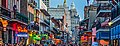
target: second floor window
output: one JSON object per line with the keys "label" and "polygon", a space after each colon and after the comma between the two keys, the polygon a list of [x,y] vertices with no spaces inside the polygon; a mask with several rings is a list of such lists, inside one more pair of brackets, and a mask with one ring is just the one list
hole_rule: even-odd
{"label": "second floor window", "polygon": [[29,12],[28,17],[29,17],[29,21],[34,21],[34,15],[33,14]]}

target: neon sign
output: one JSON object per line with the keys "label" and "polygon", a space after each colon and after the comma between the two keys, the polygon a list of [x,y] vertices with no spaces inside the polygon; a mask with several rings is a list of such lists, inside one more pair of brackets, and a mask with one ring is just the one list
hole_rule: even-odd
{"label": "neon sign", "polygon": [[28,31],[25,26],[23,29],[21,26],[20,26],[17,27],[19,33],[20,32],[27,32]]}
{"label": "neon sign", "polygon": [[6,31],[6,28],[8,24],[8,21],[6,20],[2,20],[4,19],[0,18],[0,23],[1,21],[4,28],[4,31]]}
{"label": "neon sign", "polygon": [[19,32],[28,32],[27,28],[26,27],[22,28],[24,27],[21,27],[21,25],[17,23],[13,23],[12,25],[12,27],[13,25],[12,30]]}

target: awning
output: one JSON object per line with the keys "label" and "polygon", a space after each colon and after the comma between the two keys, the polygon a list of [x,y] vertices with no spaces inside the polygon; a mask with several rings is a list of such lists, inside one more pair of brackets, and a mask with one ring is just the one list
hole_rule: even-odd
{"label": "awning", "polygon": [[46,25],[47,26],[51,26],[49,25],[43,21],[41,20],[40,19],[40,23]]}

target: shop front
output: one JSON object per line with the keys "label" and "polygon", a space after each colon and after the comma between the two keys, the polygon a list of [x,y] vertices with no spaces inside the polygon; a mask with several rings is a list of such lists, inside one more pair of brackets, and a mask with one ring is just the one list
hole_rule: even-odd
{"label": "shop front", "polygon": [[19,43],[23,45],[24,44],[25,46],[26,42],[27,38],[28,40],[28,31],[26,27],[28,27],[26,25],[18,23],[19,22],[11,22],[12,32],[13,32],[12,35],[13,40],[14,38],[13,42],[15,43]]}
{"label": "shop front", "polygon": [[18,42],[19,43],[22,45],[26,45],[28,37],[28,34],[24,32],[20,32],[16,34],[15,34],[18,39],[17,38]]}
{"label": "shop front", "polygon": [[8,20],[1,18],[0,19],[0,44],[4,43],[8,43],[8,38],[7,40],[8,36],[8,30],[9,32],[8,27]]}

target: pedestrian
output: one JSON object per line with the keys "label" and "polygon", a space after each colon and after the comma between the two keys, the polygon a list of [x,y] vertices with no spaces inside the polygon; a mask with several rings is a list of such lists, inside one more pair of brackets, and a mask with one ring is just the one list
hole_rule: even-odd
{"label": "pedestrian", "polygon": [[93,41],[92,46],[99,46],[99,45],[96,38],[94,38],[94,43]]}

